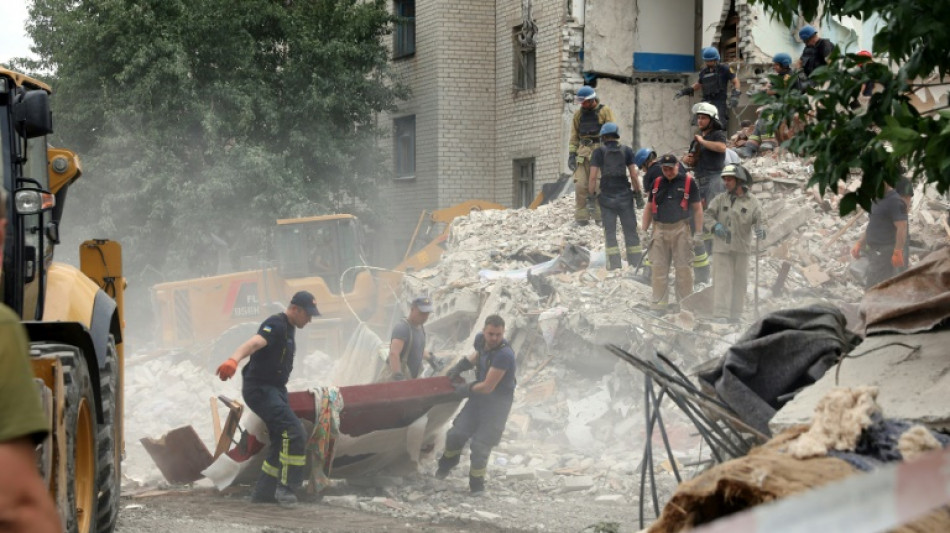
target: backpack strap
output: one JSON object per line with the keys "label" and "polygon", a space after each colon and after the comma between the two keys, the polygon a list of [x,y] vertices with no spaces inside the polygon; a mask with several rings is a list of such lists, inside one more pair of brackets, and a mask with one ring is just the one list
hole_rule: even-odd
{"label": "backpack strap", "polygon": [[680,205],[683,210],[688,210],[688,206],[689,194],[691,186],[692,180],[692,174],[687,172],[686,177],[686,182],[684,190],[684,196],[682,201]]}
{"label": "backpack strap", "polygon": [[655,180],[652,191],[651,200],[651,205],[652,213],[656,216],[658,209],[657,202],[657,198],[660,181],[662,177],[657,177]]}

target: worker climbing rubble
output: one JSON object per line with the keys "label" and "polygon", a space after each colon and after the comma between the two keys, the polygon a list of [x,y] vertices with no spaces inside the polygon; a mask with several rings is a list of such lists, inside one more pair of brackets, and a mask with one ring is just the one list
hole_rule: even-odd
{"label": "worker climbing rubble", "polygon": [[600,143],[599,133],[603,125],[609,122],[615,122],[614,114],[609,107],[601,103],[592,87],[584,86],[576,92],[575,102],[581,106],[573,115],[569,152],[568,167],[572,171],[575,185],[575,222],[579,225],[587,225],[591,219],[600,224],[601,219],[600,207],[595,200],[597,189],[589,189],[590,156]]}
{"label": "worker climbing rubble", "polygon": [[895,275],[902,268],[906,266],[906,259],[904,253],[908,229],[908,220],[907,205],[898,192],[885,181],[884,186],[885,192],[883,198],[873,202],[866,231],[852,247],[851,255],[856,259],[866,254],[869,262],[865,287],[869,288]]}
{"label": "worker climbing rubble", "polygon": [[697,81],[691,86],[684,87],[674,95],[674,100],[686,96],[693,96],[696,90],[702,90],[702,101],[710,104],[716,107],[723,129],[728,131],[729,117],[729,109],[737,108],[740,95],[740,82],[731,66],[721,63],[719,51],[713,47],[707,47],[702,50],[701,55],[705,65],[699,72]]}

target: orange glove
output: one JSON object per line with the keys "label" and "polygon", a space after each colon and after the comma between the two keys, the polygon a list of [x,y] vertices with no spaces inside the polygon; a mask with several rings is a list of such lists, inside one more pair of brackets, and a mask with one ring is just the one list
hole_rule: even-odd
{"label": "orange glove", "polygon": [[858,259],[861,255],[861,243],[859,240],[859,242],[855,244],[851,250],[851,254],[853,258]]}
{"label": "orange glove", "polygon": [[231,378],[235,373],[237,369],[238,362],[230,358],[220,365],[216,371],[216,375],[219,376],[222,381],[225,381]]}
{"label": "orange glove", "polygon": [[897,249],[892,253],[891,263],[893,267],[897,268],[905,266],[905,263],[902,249]]}

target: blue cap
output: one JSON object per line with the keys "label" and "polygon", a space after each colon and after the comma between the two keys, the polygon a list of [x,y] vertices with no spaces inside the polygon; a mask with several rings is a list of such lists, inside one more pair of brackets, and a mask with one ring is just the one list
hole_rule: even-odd
{"label": "blue cap", "polygon": [[424,296],[420,296],[412,300],[411,305],[416,308],[420,311],[426,313],[431,313],[433,309],[431,298]]}
{"label": "blue cap", "polygon": [[799,30],[799,36],[802,41],[807,41],[819,32],[811,25],[807,25]]}
{"label": "blue cap", "polygon": [[299,307],[305,311],[312,317],[320,315],[315,303],[315,298],[309,291],[299,291],[293,295],[290,303]]}

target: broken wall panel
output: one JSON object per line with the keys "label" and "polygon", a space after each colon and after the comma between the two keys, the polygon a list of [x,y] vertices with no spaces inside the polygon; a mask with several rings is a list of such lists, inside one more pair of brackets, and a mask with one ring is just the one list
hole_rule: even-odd
{"label": "broken wall panel", "polygon": [[672,96],[681,84],[655,82],[648,82],[635,84],[636,114],[634,124],[634,147],[650,146],[660,155],[669,152],[681,153],[688,147],[691,133],[689,104],[681,100],[673,100]]}

